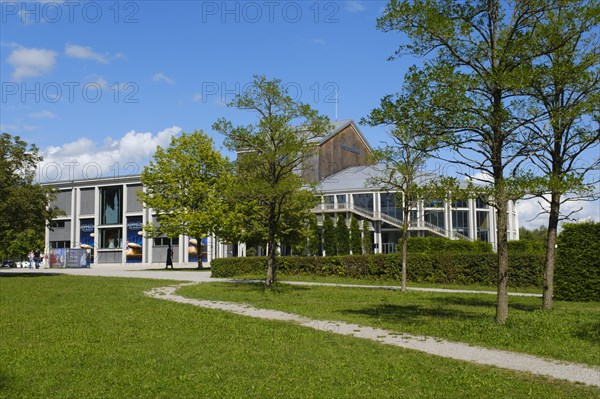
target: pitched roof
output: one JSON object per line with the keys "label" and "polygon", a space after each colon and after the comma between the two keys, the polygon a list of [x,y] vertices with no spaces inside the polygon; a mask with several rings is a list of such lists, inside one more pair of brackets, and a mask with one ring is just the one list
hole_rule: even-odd
{"label": "pitched roof", "polygon": [[[322,180],[317,187],[317,190],[326,193],[382,190],[382,186],[372,183],[373,178],[384,178],[385,166],[382,164],[374,165],[349,167]],[[439,176],[429,172],[422,172],[417,178],[417,184],[427,183]],[[466,182],[460,181],[461,187],[466,187]]]}
{"label": "pitched roof", "polygon": [[331,122],[333,129],[324,136],[318,137],[314,139],[320,146],[336,135],[348,126],[352,126],[357,133],[359,137],[372,154],[373,150],[363,133],[360,130],[357,124],[351,119],[345,119]]}

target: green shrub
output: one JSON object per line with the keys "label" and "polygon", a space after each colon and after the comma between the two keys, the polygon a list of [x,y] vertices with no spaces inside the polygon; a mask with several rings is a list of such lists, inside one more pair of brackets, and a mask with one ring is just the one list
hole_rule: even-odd
{"label": "green shrub", "polygon": [[555,271],[555,299],[574,301],[600,301],[600,223],[586,222],[588,223],[568,224],[564,225],[561,233],[558,237],[557,261]]}
{"label": "green shrub", "polygon": [[464,252],[487,253],[493,252],[491,243],[481,241],[453,240],[442,237],[408,237],[408,253],[424,253],[447,252]]}
{"label": "green shrub", "polygon": [[[455,284],[470,284],[495,285],[497,273],[497,253],[463,253],[439,252],[437,253],[409,253],[407,275],[409,281],[420,283]],[[332,276],[371,279],[400,280],[402,259],[401,254],[375,255],[362,255],[315,257],[278,257],[278,271],[285,274],[298,275]],[[510,254],[509,259],[509,285],[514,286],[531,286],[542,287],[542,271],[544,258],[542,254]],[[212,260],[211,267],[214,277],[233,277],[246,274],[261,274],[266,272],[266,257],[254,257],[252,258],[230,258]]]}
{"label": "green shrub", "polygon": [[227,278],[246,274],[261,273],[266,273],[267,263],[267,257],[254,257],[241,257],[229,258],[215,259],[211,261],[211,276],[217,278]]}
{"label": "green shrub", "polygon": [[509,241],[508,244],[509,253],[513,252],[514,253],[541,253],[545,252],[544,242],[538,240],[524,239],[519,240]]}

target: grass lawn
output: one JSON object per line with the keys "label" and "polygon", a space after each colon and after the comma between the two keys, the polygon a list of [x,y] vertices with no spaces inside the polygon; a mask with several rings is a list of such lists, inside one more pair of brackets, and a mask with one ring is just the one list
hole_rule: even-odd
{"label": "grass lawn", "polygon": [[[260,320],[145,297],[142,292],[153,287],[174,284],[166,281],[32,274],[28,276],[0,275],[0,398],[265,398],[276,397],[387,398],[532,398],[597,398],[599,389],[426,355],[416,352],[300,327],[289,323]],[[207,285],[185,290],[200,296],[247,296],[275,302],[286,298],[293,306],[296,294],[312,292],[296,287],[266,294],[254,286]]]}
{"label": "grass lawn", "polygon": [[[279,281],[289,281],[312,282],[326,283],[345,284],[367,285],[390,286],[401,286],[401,281],[397,280],[375,279],[362,279],[345,277],[327,276],[303,275],[295,275],[278,273],[277,277]],[[448,284],[418,283],[407,281],[407,287],[428,288],[461,289],[464,290],[489,291],[496,292],[496,286],[474,285],[458,285]],[[509,287],[509,292],[542,294],[542,289],[534,287]],[[247,274],[234,277],[234,279],[247,280],[265,280],[265,274]]]}
{"label": "grass lawn", "polygon": [[544,357],[600,366],[600,303],[577,303],[556,301],[553,312],[540,311],[541,299],[528,297],[509,297],[509,321],[504,327],[495,323],[495,295],[423,292],[410,291],[406,292],[359,288],[311,286],[293,286],[280,284],[271,292],[265,291],[261,284],[243,284],[214,283],[182,288],[177,293],[190,297],[248,303],[257,307],[281,310],[313,318],[344,321],[418,335],[426,335],[483,346],[527,353]]}

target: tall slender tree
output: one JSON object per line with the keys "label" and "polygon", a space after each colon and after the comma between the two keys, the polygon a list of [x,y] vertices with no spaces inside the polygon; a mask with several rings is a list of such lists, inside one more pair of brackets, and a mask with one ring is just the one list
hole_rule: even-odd
{"label": "tall slender tree", "polygon": [[373,250],[372,247],[372,241],[371,232],[369,228],[369,223],[367,220],[363,220],[362,223],[362,243],[363,253],[366,254],[371,254]]}
{"label": "tall slender tree", "polygon": [[[531,160],[541,171],[543,176],[539,180],[538,196],[548,217],[542,308],[546,310],[552,309],[554,279],[555,251],[559,221],[572,215],[561,215],[561,205],[565,202],[575,200],[595,200],[600,195],[593,186],[599,181],[588,178],[591,172],[600,168],[600,159],[596,156],[600,142],[600,121],[597,117],[600,113],[600,46],[599,42],[600,4],[595,1],[574,0],[558,2],[556,7],[548,10],[545,14],[537,42],[546,50],[544,56],[534,62],[531,85],[526,91],[533,100],[532,109],[537,110],[542,119],[531,126],[539,151]],[[592,156],[592,161],[583,162],[586,153]]]}
{"label": "tall slender tree", "polygon": [[360,227],[358,221],[355,217],[352,216],[350,226],[350,249],[353,255],[358,255],[362,254],[362,239]]}
{"label": "tall slender tree", "polygon": [[350,251],[350,239],[348,227],[346,223],[346,219],[344,214],[338,214],[335,229],[335,237],[337,251],[337,255],[348,255]]}
{"label": "tall slender tree", "polygon": [[245,226],[245,233],[261,237],[267,247],[267,268],[265,287],[270,288],[276,280],[278,246],[283,240],[289,244],[298,239],[297,233],[307,225],[311,210],[318,201],[313,188],[308,187],[297,172],[314,153],[316,137],[320,137],[330,130],[329,118],[322,116],[308,105],[294,100],[280,80],[276,79],[270,80],[263,76],[255,76],[248,90],[237,96],[228,106],[253,112],[258,119],[255,124],[234,127],[232,123],[224,119],[219,119],[212,127],[224,135],[227,147],[238,152],[236,169],[237,179],[235,186],[237,203],[252,208],[247,212],[243,212],[240,222]]}
{"label": "tall slender tree", "polygon": [[333,256],[337,254],[336,242],[335,233],[335,227],[332,218],[325,214],[323,216],[323,246],[326,256]]}
{"label": "tall slender tree", "polygon": [[421,87],[428,96],[425,105],[432,110],[432,121],[446,146],[457,151],[451,154],[439,152],[438,156],[491,177],[490,190],[493,205],[497,212],[497,234],[498,267],[496,321],[502,325],[508,318],[508,252],[507,220],[508,202],[518,195],[512,191],[512,167],[532,148],[520,136],[525,122],[516,112],[515,104],[531,71],[530,64],[544,52],[534,42],[537,24],[551,5],[548,1],[504,2],[497,0],[480,0],[468,2],[419,0],[411,1],[391,0],[386,7],[383,16],[378,19],[378,27],[384,31],[402,31],[408,36],[408,44],[399,47],[396,57],[408,51],[414,54],[431,57],[421,74],[415,76],[421,79]]}
{"label": "tall slender tree", "polygon": [[401,246],[402,252],[401,291],[406,292],[407,268],[407,247],[411,212],[416,209],[420,199],[423,183],[423,170],[426,161],[429,157],[428,151],[431,145],[432,139],[428,131],[429,111],[421,107],[420,88],[413,85],[408,79],[402,94],[398,95],[396,99],[388,95],[381,100],[380,107],[373,110],[367,118],[361,121],[370,125],[380,125],[391,126],[390,134],[393,144],[387,144],[380,150],[376,152],[376,157],[380,163],[384,165],[383,173],[378,177],[371,179],[373,183],[389,190],[395,197],[395,203],[402,204]]}

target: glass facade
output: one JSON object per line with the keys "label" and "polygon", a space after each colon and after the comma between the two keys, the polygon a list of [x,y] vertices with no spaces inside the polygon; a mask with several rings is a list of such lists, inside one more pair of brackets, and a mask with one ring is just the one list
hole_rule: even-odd
{"label": "glass facade", "polygon": [[427,222],[437,226],[441,228],[445,228],[445,212],[443,211],[439,211],[425,210],[424,213],[424,218],[425,222]]}
{"label": "glass facade", "polygon": [[374,203],[373,199],[373,195],[372,193],[368,193],[366,194],[353,194],[353,198],[354,206],[372,211]]}
{"label": "glass facade", "polygon": [[107,249],[118,249],[122,248],[122,230],[119,226],[119,228],[105,228],[100,230],[101,239],[100,242],[100,248]]}
{"label": "glass facade", "polygon": [[477,233],[477,239],[483,241],[489,241],[489,211],[477,211],[476,215],[477,221],[476,219]]}
{"label": "glass facade", "polygon": [[101,225],[114,225],[122,223],[122,186],[117,186],[113,187],[103,187],[101,190]]}
{"label": "glass facade", "polygon": [[462,200],[457,200],[453,201],[453,207],[456,208],[468,208],[468,202],[469,201],[465,200],[460,199]]}
{"label": "glass facade", "polygon": [[424,207],[427,208],[443,208],[444,206],[444,201],[439,199],[430,199],[426,201],[424,201]]}
{"label": "glass facade", "polygon": [[469,211],[465,211],[453,210],[452,213],[452,227],[453,231],[464,235],[469,237]]}
{"label": "glass facade", "polygon": [[398,202],[401,202],[400,194],[390,193],[380,193],[380,207],[382,213],[393,217],[397,219],[402,220],[403,217],[402,212],[402,207],[398,206]]}

